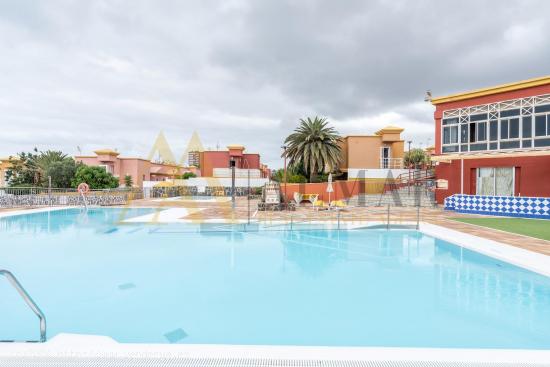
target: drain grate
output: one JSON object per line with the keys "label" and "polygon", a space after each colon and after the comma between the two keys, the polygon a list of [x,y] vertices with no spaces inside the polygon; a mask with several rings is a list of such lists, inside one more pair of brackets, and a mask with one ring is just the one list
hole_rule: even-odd
{"label": "drain grate", "polygon": [[222,358],[202,358],[198,359],[166,357],[147,358],[117,357],[70,358],[66,357],[14,357],[6,358],[0,357],[0,366],[5,367],[32,367],[36,366],[47,367],[127,367],[157,366],[166,367],[513,367],[535,367],[550,366],[550,364],[516,363],[499,363],[437,362],[402,361],[366,361],[316,360],[256,359]]}

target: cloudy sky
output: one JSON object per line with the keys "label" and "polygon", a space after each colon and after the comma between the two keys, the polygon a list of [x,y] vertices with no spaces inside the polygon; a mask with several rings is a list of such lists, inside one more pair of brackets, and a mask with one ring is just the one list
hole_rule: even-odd
{"label": "cloudy sky", "polygon": [[433,108],[423,101],[426,88],[438,95],[550,74],[550,1],[510,0],[484,1],[423,1],[311,0],[139,1],[46,1],[0,0],[0,157],[33,148],[56,149],[75,155],[79,146],[84,154],[98,148],[113,147],[127,156],[146,156],[158,132],[163,130],[177,157],[181,155],[193,131],[197,130],[205,146],[213,148],[234,143],[244,144],[250,152],[261,152],[264,161],[275,167],[280,166],[280,145],[302,117],[318,115],[327,117],[342,135],[371,133],[388,123],[406,128],[405,137],[419,146],[433,143]]}

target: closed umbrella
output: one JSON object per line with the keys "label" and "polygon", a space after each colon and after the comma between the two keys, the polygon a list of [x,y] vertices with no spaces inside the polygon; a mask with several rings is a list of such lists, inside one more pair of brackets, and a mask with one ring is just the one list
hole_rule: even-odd
{"label": "closed umbrella", "polygon": [[329,204],[330,206],[331,198],[331,194],[334,190],[333,191],[332,180],[332,173],[329,173],[328,179],[328,183],[327,187],[326,192],[328,192],[329,196]]}

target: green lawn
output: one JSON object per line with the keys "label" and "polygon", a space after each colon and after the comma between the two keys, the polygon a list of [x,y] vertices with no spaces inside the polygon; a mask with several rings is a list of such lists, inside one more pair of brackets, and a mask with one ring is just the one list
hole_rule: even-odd
{"label": "green lawn", "polygon": [[550,220],[525,219],[521,218],[451,218],[457,221],[505,231],[533,237],[550,241]]}

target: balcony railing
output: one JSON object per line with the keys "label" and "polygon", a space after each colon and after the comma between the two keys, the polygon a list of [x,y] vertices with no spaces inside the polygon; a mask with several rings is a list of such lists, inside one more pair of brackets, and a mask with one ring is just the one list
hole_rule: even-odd
{"label": "balcony railing", "polygon": [[403,159],[401,158],[381,158],[380,161],[380,168],[383,169],[402,169],[403,167]]}

